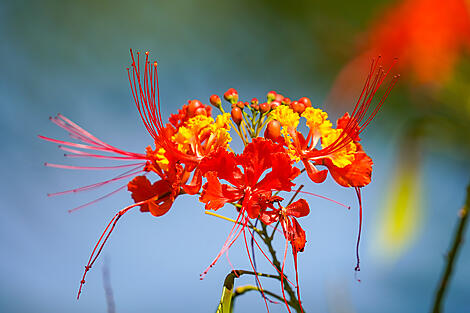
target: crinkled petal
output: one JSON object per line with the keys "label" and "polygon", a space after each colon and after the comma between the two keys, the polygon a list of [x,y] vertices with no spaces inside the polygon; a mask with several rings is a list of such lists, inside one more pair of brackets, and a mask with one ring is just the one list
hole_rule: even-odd
{"label": "crinkled petal", "polygon": [[333,178],[336,182],[342,186],[347,187],[363,187],[367,185],[371,182],[372,168],[373,162],[371,158],[364,152],[361,146],[357,142],[358,150],[355,154],[355,158],[352,164],[342,168],[336,167],[329,159],[325,159],[324,163],[328,168]]}
{"label": "crinkled petal", "polygon": [[227,181],[235,186],[240,186],[244,184],[244,180],[243,175],[240,169],[237,165],[237,162],[235,154],[227,151],[223,148],[219,148],[218,150],[203,159],[199,166],[201,173],[205,176],[207,172],[211,171],[216,172],[218,177]]}
{"label": "crinkled petal", "polygon": [[237,157],[239,165],[240,163],[244,169],[245,174],[246,184],[253,187],[258,181],[261,175],[268,169],[272,167],[272,157],[274,153],[283,152],[285,151],[281,145],[277,144],[270,140],[259,138],[252,139],[254,140],[246,146],[242,154]]}
{"label": "crinkled petal", "polygon": [[286,153],[282,152],[283,153],[276,153],[272,154],[270,159],[271,163],[272,169],[255,187],[256,189],[265,190],[279,190],[290,191],[295,184],[291,182],[300,174],[300,170],[292,165],[292,160]]}
{"label": "crinkled petal", "polygon": [[[128,190],[131,191],[131,195],[135,203],[148,200],[148,202],[140,206],[140,210],[143,212],[151,212],[155,216],[160,216],[164,214],[168,211],[172,204],[176,195],[173,191],[170,183],[166,180],[160,180],[151,185],[150,181],[144,176],[138,176],[128,183]],[[164,208],[160,209],[155,207],[159,207],[161,203],[165,203]]]}
{"label": "crinkled petal", "polygon": [[242,198],[243,195],[238,189],[225,184],[221,184],[218,178],[216,172],[206,172],[207,183],[203,185],[203,190],[200,197],[200,201],[206,204],[205,208],[208,209],[217,210],[222,207],[229,202],[235,202]]}

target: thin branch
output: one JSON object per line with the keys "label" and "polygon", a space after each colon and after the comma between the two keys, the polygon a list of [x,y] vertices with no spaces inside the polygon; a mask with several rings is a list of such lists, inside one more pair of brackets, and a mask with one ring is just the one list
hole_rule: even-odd
{"label": "thin branch", "polygon": [[458,225],[454,237],[452,246],[447,256],[447,262],[442,277],[438,286],[434,300],[432,312],[434,313],[438,313],[442,312],[442,303],[449,285],[451,276],[453,272],[453,268],[456,261],[459,250],[463,242],[463,238],[465,229],[468,219],[468,215],[470,207],[470,184],[467,188],[467,196],[465,205],[460,211],[458,215]]}
{"label": "thin branch", "polygon": [[[247,292],[252,290],[255,291],[261,291],[261,289],[256,286],[251,285],[247,285],[245,286],[241,286],[236,288],[232,298],[232,307],[233,305],[233,300],[237,297],[242,295]],[[268,295],[278,300],[283,302],[284,300],[282,297],[276,294],[275,293],[265,289],[263,289],[263,292]]]}

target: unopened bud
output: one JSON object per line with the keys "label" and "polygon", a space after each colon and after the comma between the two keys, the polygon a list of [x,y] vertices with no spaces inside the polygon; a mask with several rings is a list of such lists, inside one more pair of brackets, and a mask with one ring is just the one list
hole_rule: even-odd
{"label": "unopened bud", "polygon": [[277,93],[274,100],[277,101],[281,102],[282,104],[282,99],[283,101],[284,97],[283,95],[278,93],[278,95]]}
{"label": "unopened bud", "polygon": [[271,105],[271,109],[274,109],[281,105],[282,104],[278,101],[273,101],[269,104]]}
{"label": "unopened bud", "polygon": [[196,115],[197,108],[198,109],[202,107],[203,109],[203,104],[198,100],[191,100],[189,101],[188,102],[188,112],[190,117]]}
{"label": "unopened bud", "polygon": [[196,117],[198,115],[203,115],[207,116],[207,111],[204,107],[200,107],[196,109],[195,113]]}
{"label": "unopened bud", "polygon": [[291,99],[287,97],[286,97],[280,102],[285,105],[290,105],[291,101]]}
{"label": "unopened bud", "polygon": [[274,100],[275,100],[277,93],[274,91],[270,91],[269,93],[268,91],[267,97],[268,103],[269,103]]}
{"label": "unopened bud", "polygon": [[234,123],[239,126],[243,118],[242,116],[242,112],[240,108],[236,106],[237,107],[233,107],[231,112],[231,116]]}
{"label": "unopened bud", "polygon": [[271,108],[271,104],[264,102],[266,103],[263,103],[259,104],[259,108],[260,112],[264,113],[268,112]]}
{"label": "unopened bud", "polygon": [[232,103],[237,103],[238,101],[238,92],[233,88],[229,88],[224,94],[224,99]]}
{"label": "unopened bud", "polygon": [[305,110],[305,106],[304,104],[297,101],[292,101],[294,102],[291,102],[290,106],[293,111],[299,114],[302,114]]}
{"label": "unopened bud", "polygon": [[270,139],[274,141],[281,136],[281,126],[280,122],[276,120],[273,120],[268,123],[264,133],[265,138]]}
{"label": "unopened bud", "polygon": [[236,103],[237,107],[239,107],[241,109],[243,109],[245,105],[244,102],[240,101],[238,103],[237,101],[237,105]]}
{"label": "unopened bud", "polygon": [[220,109],[221,107],[221,100],[219,96],[214,94],[210,96],[210,103],[215,107]]}
{"label": "unopened bud", "polygon": [[299,99],[298,102],[303,103],[306,109],[308,107],[312,107],[312,105],[311,100],[307,97],[303,97]]}

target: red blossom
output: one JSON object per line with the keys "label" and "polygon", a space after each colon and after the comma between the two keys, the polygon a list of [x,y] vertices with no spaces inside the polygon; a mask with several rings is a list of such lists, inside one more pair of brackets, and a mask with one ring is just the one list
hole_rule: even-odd
{"label": "red blossom", "polygon": [[[244,148],[243,154],[239,155],[220,149],[212,155],[204,159],[200,165],[201,172],[208,178],[208,182],[203,187],[203,191],[200,198],[201,202],[206,203],[206,209],[216,210],[229,202],[240,202],[250,218],[257,218],[263,208],[265,208],[272,191],[281,190],[290,191],[293,185],[292,180],[300,174],[300,170],[292,165],[292,161],[282,146],[262,138],[256,138]],[[228,181],[231,185],[220,183],[220,179]],[[238,165],[244,169],[243,174]],[[272,170],[265,174],[268,169]]]}

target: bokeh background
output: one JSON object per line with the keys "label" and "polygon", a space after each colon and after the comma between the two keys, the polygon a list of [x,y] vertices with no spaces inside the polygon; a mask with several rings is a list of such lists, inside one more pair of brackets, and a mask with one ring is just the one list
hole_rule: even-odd
{"label": "bokeh background", "polygon": [[[2,151],[0,155],[2,167],[0,238],[1,247],[0,312],[106,312],[108,308],[104,281],[112,288],[116,312],[211,312],[217,307],[224,277],[231,270],[225,258],[200,282],[199,274],[218,252],[230,228],[230,223],[203,214],[203,206],[193,198],[179,197],[170,213],[158,219],[137,211],[127,214],[119,223],[101,257],[89,275],[80,302],[75,299],[83,268],[99,234],[116,211],[132,202],[126,191],[70,215],[66,211],[112,190],[112,185],[101,190],[50,198],[46,194],[85,185],[111,177],[113,173],[69,171],[43,167],[44,161],[80,165],[98,163],[66,159],[56,145],[39,140],[37,134],[66,139],[66,134],[47,119],[60,111],[108,143],[139,153],[152,142],[138,116],[129,91],[126,68],[130,64],[129,49],[147,51],[158,60],[164,115],[168,116],[188,100],[196,98],[207,103],[209,96],[235,86],[243,99],[263,98],[269,90],[276,90],[291,98],[310,97],[312,102],[328,110],[333,120],[352,108],[372,55],[382,54],[385,61],[398,56],[399,60],[393,71],[402,77],[373,123],[368,127],[363,140],[367,153],[375,160],[373,182],[363,190],[365,210],[360,284],[354,279],[355,243],[358,225],[357,206],[354,191],[336,186],[331,179],[320,185],[306,182],[306,189],[352,205],[351,211],[320,199],[308,198],[313,212],[301,222],[307,232],[307,249],[298,257],[303,301],[307,312],[420,312],[429,311],[470,175],[470,50],[469,3],[462,0],[348,1],[185,1],[4,1],[0,3],[0,55],[2,60],[0,82]],[[445,304],[446,312],[470,312],[470,244],[463,246]],[[264,312],[264,301],[253,292],[237,299],[236,312]],[[230,250],[231,261],[239,268],[250,268],[241,242]],[[265,287],[277,291],[280,284],[266,280]],[[237,280],[237,285],[255,283],[250,277]],[[271,305],[272,312],[285,312],[284,305]],[[220,211],[226,216],[234,215],[228,207]],[[261,271],[271,269],[259,259]]]}

